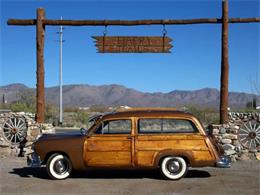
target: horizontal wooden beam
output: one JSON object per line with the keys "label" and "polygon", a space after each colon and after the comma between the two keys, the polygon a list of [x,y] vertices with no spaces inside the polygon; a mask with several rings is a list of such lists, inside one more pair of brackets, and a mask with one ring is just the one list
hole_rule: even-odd
{"label": "horizontal wooden beam", "polygon": [[[218,18],[202,18],[200,19],[187,19],[171,20],[173,19],[167,20],[51,20],[47,19],[43,20],[43,24],[46,25],[50,25],[57,26],[61,25],[66,26],[104,26],[108,25],[111,26],[115,25],[120,26],[125,26],[146,25],[177,25],[198,24],[209,24],[222,23],[222,20]],[[34,19],[30,19],[26,20],[22,19],[9,19],[7,22],[8,25],[36,25],[36,20]],[[260,22],[260,18],[230,18],[228,22],[231,23],[245,23]]]}
{"label": "horizontal wooden beam", "polygon": [[36,25],[37,21],[36,19],[8,19],[7,24],[10,25],[25,25],[23,26],[32,25]]}

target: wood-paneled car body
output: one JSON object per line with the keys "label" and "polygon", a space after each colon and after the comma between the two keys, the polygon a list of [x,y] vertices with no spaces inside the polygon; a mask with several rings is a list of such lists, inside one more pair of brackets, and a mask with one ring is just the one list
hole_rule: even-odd
{"label": "wood-paneled car body", "polygon": [[68,177],[73,169],[78,170],[83,170],[89,168],[155,168],[159,168],[164,176],[169,179],[175,180],[184,177],[189,167],[217,166],[220,167],[230,167],[230,159],[224,156],[222,150],[215,141],[213,136],[207,134],[199,120],[189,113],[167,109],[135,109],[109,113],[97,115],[91,119],[94,123],[85,133],[71,134],[64,134],[42,135],[33,145],[34,152],[28,158],[28,164],[31,166],[37,166],[46,165],[47,171],[51,178],[56,179],[64,179]]}

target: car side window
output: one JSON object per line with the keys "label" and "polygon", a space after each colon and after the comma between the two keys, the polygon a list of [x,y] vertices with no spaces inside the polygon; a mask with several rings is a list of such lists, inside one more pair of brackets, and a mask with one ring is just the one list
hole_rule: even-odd
{"label": "car side window", "polygon": [[161,126],[162,124],[162,120],[160,119],[140,119],[139,122],[139,132],[142,133],[160,133],[162,128]]}
{"label": "car side window", "polygon": [[191,133],[198,132],[197,128],[196,127],[192,122],[188,120],[176,119],[139,119],[138,126],[138,132],[141,133]]}
{"label": "car side window", "polygon": [[95,134],[130,134],[131,132],[131,120],[112,120],[110,121],[105,121],[100,124],[97,128],[95,132]]}
{"label": "car side window", "polygon": [[196,127],[191,121],[187,120],[167,119],[163,119],[163,132],[166,133],[191,133],[198,132],[197,128]]}

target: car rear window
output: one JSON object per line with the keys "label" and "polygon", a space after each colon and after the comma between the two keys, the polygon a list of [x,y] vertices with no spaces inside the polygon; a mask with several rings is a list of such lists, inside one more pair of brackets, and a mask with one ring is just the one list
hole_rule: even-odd
{"label": "car rear window", "polygon": [[139,119],[138,126],[138,132],[141,133],[191,133],[198,132],[197,128],[196,127],[192,122],[188,120],[178,119]]}

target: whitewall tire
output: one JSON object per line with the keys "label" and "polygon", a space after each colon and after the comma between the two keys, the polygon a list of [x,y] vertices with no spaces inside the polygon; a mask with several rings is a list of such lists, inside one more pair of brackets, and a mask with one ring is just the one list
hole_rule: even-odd
{"label": "whitewall tire", "polygon": [[51,155],[47,162],[47,171],[49,175],[52,179],[56,179],[60,180],[65,179],[70,176],[72,169],[72,165],[68,157],[62,154],[55,154]]}
{"label": "whitewall tire", "polygon": [[172,180],[176,180],[180,179],[186,175],[188,169],[186,161],[181,157],[168,156],[168,157],[163,158],[161,162],[160,167],[162,173],[165,178]]}

